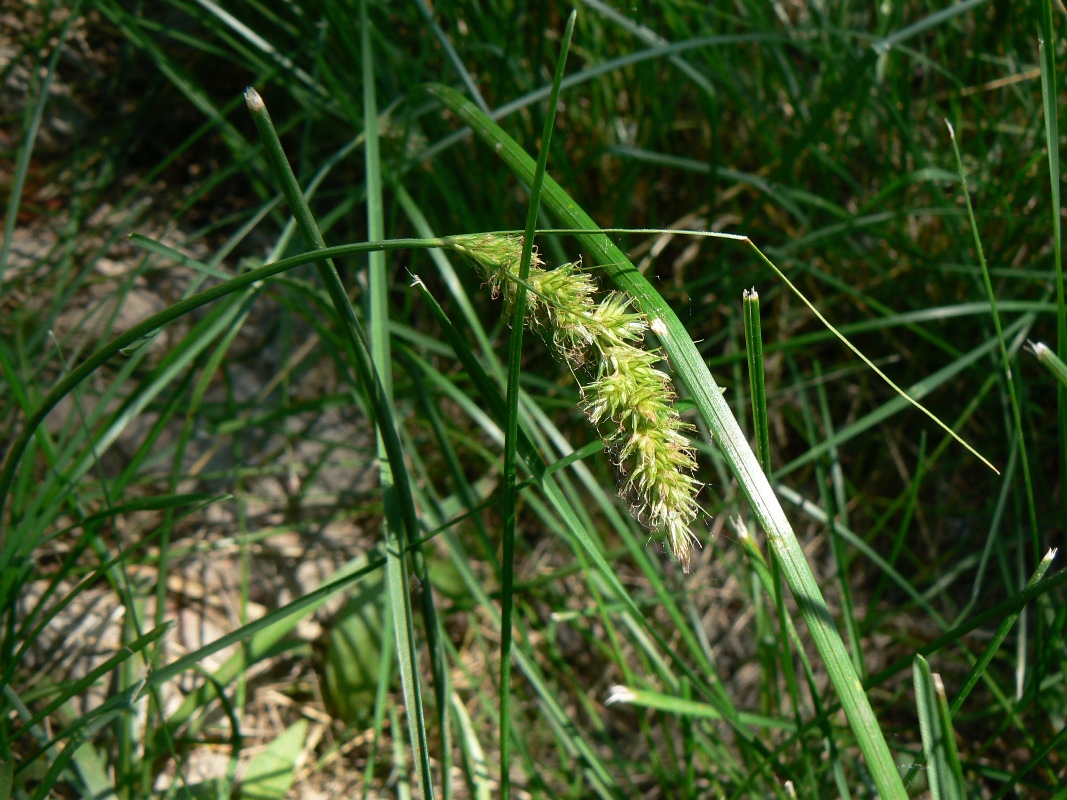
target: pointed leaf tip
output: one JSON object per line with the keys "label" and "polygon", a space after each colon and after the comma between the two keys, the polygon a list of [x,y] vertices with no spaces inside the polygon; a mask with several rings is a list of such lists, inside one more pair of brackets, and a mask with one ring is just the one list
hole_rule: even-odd
{"label": "pointed leaf tip", "polygon": [[248,86],[245,91],[244,96],[247,107],[253,114],[265,109],[265,104],[261,96],[254,87]]}

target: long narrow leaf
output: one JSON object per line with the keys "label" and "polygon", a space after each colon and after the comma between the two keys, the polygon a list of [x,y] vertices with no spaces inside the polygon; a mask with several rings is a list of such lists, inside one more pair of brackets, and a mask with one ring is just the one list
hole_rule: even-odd
{"label": "long narrow leaf", "polygon": [[[1051,0],[1042,0],[1039,10],[1040,20],[1040,61],[1043,115],[1045,123],[1045,140],[1049,169],[1051,201],[1051,214],[1057,310],[1056,327],[1057,332],[1056,351],[1061,364],[1067,361],[1067,302],[1062,255],[1061,176],[1059,149],[1057,86],[1061,83],[1056,73],[1056,56],[1055,33]],[[1067,497],[1067,384],[1061,382],[1057,392],[1057,400],[1059,431],[1059,454],[1061,477],[1061,494]],[[1061,506],[1062,514],[1067,515],[1067,504]],[[1062,525],[1067,516],[1061,518]]]}
{"label": "long narrow leaf", "polygon": [[929,664],[923,656],[916,656],[913,671],[914,686],[928,780],[933,800],[962,800],[966,797],[961,768],[951,725],[951,716],[948,712],[944,689],[940,676],[931,672]]}
{"label": "long narrow leaf", "polygon": [[533,252],[534,233],[540,207],[540,197],[550,146],[560,88],[577,14],[573,10],[567,21],[545,117],[538,159],[533,176],[519,269],[519,284],[513,303],[507,386],[507,410],[503,472],[505,485],[503,510],[504,520],[503,528],[500,680],[499,695],[500,741],[500,780],[501,796],[506,800],[510,799],[511,707],[511,659],[515,533],[517,496],[516,477],[516,458],[518,447],[518,414],[523,335],[526,317],[526,288]]}
{"label": "long narrow leaf", "polygon": [[[340,319],[359,379],[366,389],[374,412],[376,424],[394,483],[383,488],[386,511],[396,513],[408,545],[418,541],[418,524],[402,447],[392,414],[390,398],[373,361],[373,347],[357,318],[332,260],[316,265]],[[415,721],[424,717],[414,630],[412,626],[406,557],[397,559],[400,580],[391,579],[389,589],[394,600],[403,606],[400,622],[406,630],[398,631],[401,679],[408,706],[409,725],[413,727],[412,748],[427,797],[433,793],[425,727]],[[265,145],[278,181],[307,241],[317,250],[325,250],[325,242],[286,157],[262,99],[254,89],[246,91],[246,100]],[[428,627],[435,623],[431,617],[424,620]]]}
{"label": "long narrow leaf", "polygon": [[[609,237],[599,233],[596,225],[552,178],[546,176],[543,196],[546,206],[565,225],[590,231],[577,237],[614,281],[650,319],[659,320],[667,332],[659,336],[675,373],[708,425],[782,563],[784,573],[841,702],[874,781],[885,799],[903,800],[907,795],[883,734],[801,548],[781,506],[728,405],[679,318]],[[487,143],[523,181],[531,182],[534,171],[533,161],[516,142],[472,104],[446,86],[432,85],[427,90],[455,113]]]}

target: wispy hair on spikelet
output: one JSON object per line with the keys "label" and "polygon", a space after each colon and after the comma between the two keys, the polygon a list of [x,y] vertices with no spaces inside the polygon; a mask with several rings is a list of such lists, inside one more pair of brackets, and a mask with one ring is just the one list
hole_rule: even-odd
{"label": "wispy hair on spikelet", "polygon": [[[581,385],[583,410],[604,439],[623,477],[620,493],[630,503],[631,513],[646,527],[664,531],[670,552],[688,573],[693,543],[700,543],[690,529],[700,510],[695,498],[702,484],[692,476],[697,464],[686,434],[691,430],[674,407],[675,396],[670,377],[655,366],[663,360],[662,352],[642,347],[649,324],[646,315],[632,309],[630,298],[621,292],[612,292],[596,302],[597,282],[575,262],[548,271],[535,248],[527,281],[526,323],[548,332],[555,349],[574,371],[587,371],[595,377]],[[473,260],[492,289],[510,307],[516,295],[523,237],[508,234],[479,234],[451,238],[451,247]]]}

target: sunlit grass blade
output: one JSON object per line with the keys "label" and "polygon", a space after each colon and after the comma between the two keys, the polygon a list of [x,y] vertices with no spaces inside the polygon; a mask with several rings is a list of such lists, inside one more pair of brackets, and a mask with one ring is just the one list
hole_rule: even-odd
{"label": "sunlit grass blade", "polygon": [[[714,436],[782,563],[782,568],[838,694],[874,781],[885,798],[904,798],[906,794],[901,779],[874,714],[805,557],[769,483],[726,402],[677,315],[619,249],[551,178],[546,177],[543,195],[546,206],[564,225],[591,231],[577,236],[620,289],[626,291],[650,318],[660,320],[667,331],[659,336],[676,376],[686,388]],[[488,143],[523,181],[533,181],[533,162],[517,143],[478,109],[448,87],[433,85],[428,89]]]}
{"label": "sunlit grass blade", "polygon": [[[721,712],[711,705],[650,690],[617,685],[610,688],[606,704],[625,704],[662,711],[680,716],[714,720],[722,719]],[[745,712],[741,712],[739,718],[744,724],[760,728],[772,728],[790,731],[795,729],[793,725],[777,718]]]}

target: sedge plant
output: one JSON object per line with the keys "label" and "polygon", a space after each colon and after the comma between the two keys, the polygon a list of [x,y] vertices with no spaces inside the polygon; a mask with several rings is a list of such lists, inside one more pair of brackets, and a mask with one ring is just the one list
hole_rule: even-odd
{"label": "sedge plant", "polygon": [[[166,11],[100,0],[30,7],[68,10],[18,40],[32,64],[0,249],[0,417],[7,433],[1,481],[0,794],[158,795],[261,796],[351,774],[351,792],[493,797],[507,774],[533,796],[899,797],[897,764],[909,791],[1041,794],[1062,772],[1064,573],[1034,562],[1038,540],[1062,530],[1063,413],[1064,299],[1059,237],[1058,70],[1062,23],[1048,0],[1032,16],[977,2],[938,8],[916,2],[836,9],[741,0],[730,11],[666,5],[656,15],[585,1],[568,76],[530,68],[558,56],[560,37],[515,37],[556,26],[532,7],[458,4],[453,21],[427,4],[225,4],[176,0]],[[400,677],[377,686],[369,727],[354,739],[315,704],[314,655],[295,627],[310,614],[328,628],[327,602],[371,574],[382,577]],[[948,427],[994,452],[1002,479],[917,427],[906,400],[887,393],[821,331],[765,269],[772,259],[843,334],[864,337],[887,375],[928,375],[907,390],[955,416]],[[241,593],[228,633],[175,654],[167,602],[186,563],[200,556],[231,565]],[[51,42],[85,42],[86,7],[120,55],[61,169],[53,171],[52,117],[85,53],[66,59]],[[67,679],[56,658],[31,671],[32,655],[82,597],[96,597],[125,623],[113,650],[85,673]],[[275,600],[270,557],[302,536],[302,568],[323,559],[322,527],[346,526],[327,558],[362,557],[287,601]],[[752,349],[755,457],[731,420],[752,414],[741,368],[740,289],[758,284],[763,302],[767,383]],[[243,116],[238,88],[218,84],[236,69],[268,97],[293,170],[287,174]],[[592,226],[591,219],[745,231],[762,247],[623,228],[629,260]],[[537,368],[528,337],[521,363],[499,359],[493,288],[508,304],[503,338],[518,342],[525,322],[578,380]],[[951,108],[989,271],[953,221],[966,211],[941,119]],[[164,213],[165,244],[143,215],[163,183],[179,180],[181,205]],[[227,753],[219,783],[194,785],[186,760],[201,749]],[[535,208],[571,233],[462,233],[505,227]],[[687,575],[663,563],[616,495],[650,528],[662,529]],[[130,322],[110,310],[158,285],[174,291]],[[56,244],[28,259],[22,233],[51,214]],[[370,465],[375,483],[340,492],[321,476],[338,465],[347,477]],[[54,174],[84,176],[68,205],[40,187]],[[513,565],[497,560],[501,519],[511,516]],[[268,725],[247,725],[266,698],[284,694]],[[108,249],[136,230],[133,267]],[[551,150],[551,175],[538,192],[535,158]],[[430,80],[463,88],[470,109],[444,89],[416,90]],[[109,97],[127,97],[136,114],[107,115]],[[850,568],[828,579],[824,546]],[[1027,437],[1031,479],[1021,481],[1020,437]],[[1024,339],[1033,338],[1040,363],[1017,359]],[[854,599],[845,642],[838,599]],[[182,110],[180,125],[143,125]],[[90,689],[107,699],[78,714]],[[284,502],[259,487],[284,482]],[[407,289],[406,265],[426,279]],[[78,307],[90,288],[100,307]]]}

